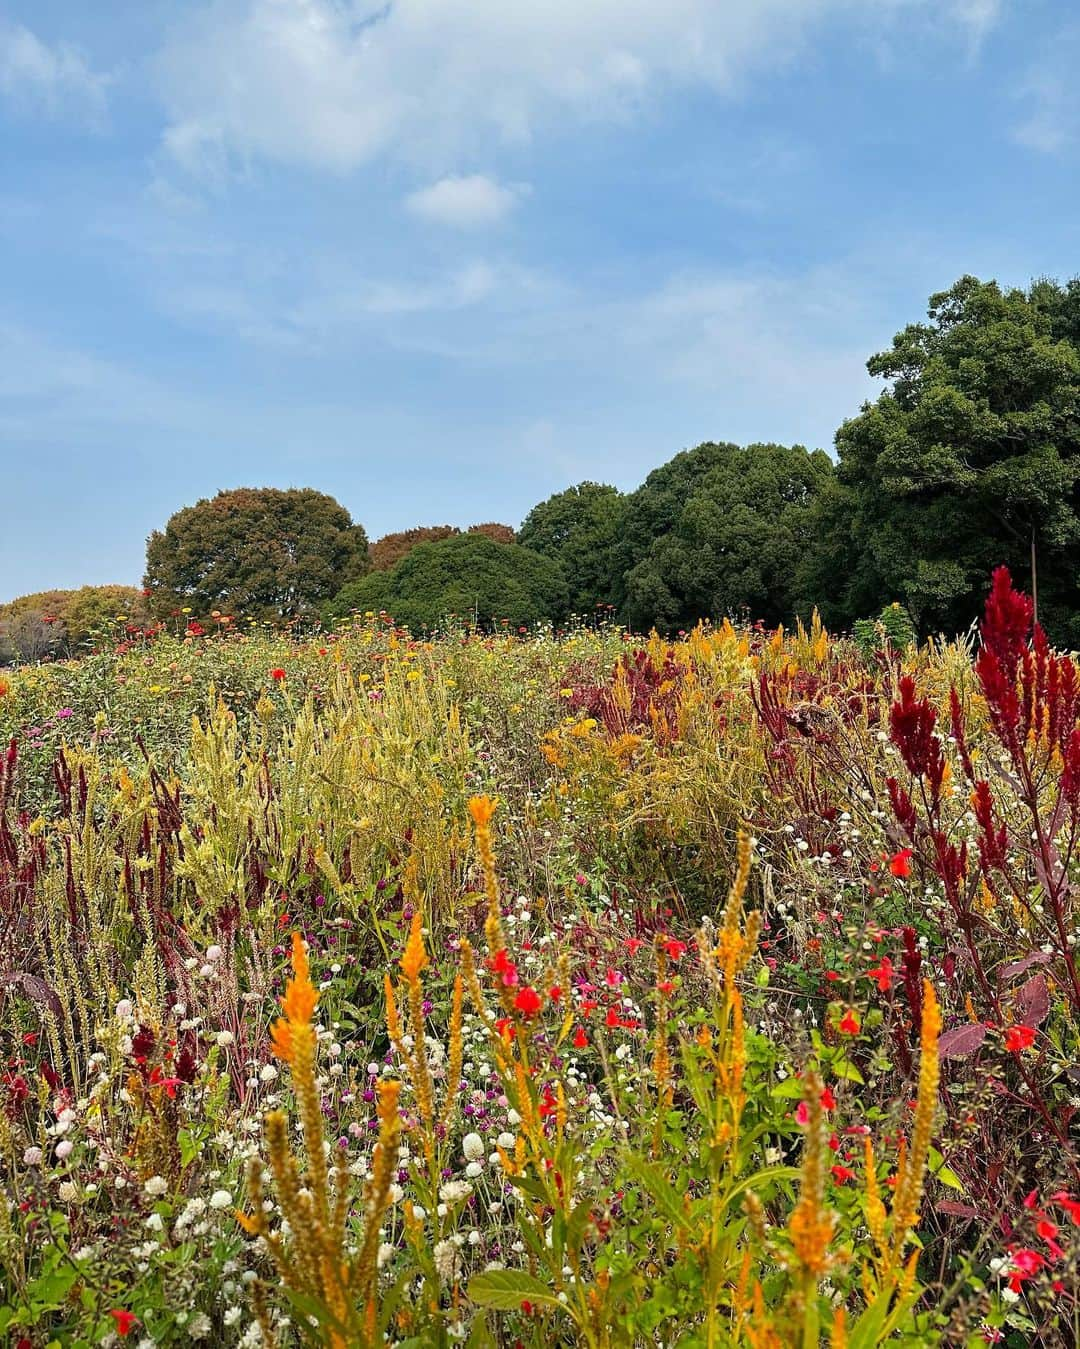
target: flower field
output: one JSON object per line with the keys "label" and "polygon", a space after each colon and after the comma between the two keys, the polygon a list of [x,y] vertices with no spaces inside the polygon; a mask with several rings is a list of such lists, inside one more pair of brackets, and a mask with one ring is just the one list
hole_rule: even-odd
{"label": "flower field", "polygon": [[79,661],[28,667],[0,677],[0,1332],[19,1349],[48,1345],[637,1346],[1073,1345],[1080,1342],[1080,971],[1076,950],[1080,825],[1080,670],[1043,640],[1028,600],[997,572],[977,637],[905,652],[810,631],[702,628],[668,642],[608,628],[415,640],[373,617],[304,640],[233,629],[126,639]]}

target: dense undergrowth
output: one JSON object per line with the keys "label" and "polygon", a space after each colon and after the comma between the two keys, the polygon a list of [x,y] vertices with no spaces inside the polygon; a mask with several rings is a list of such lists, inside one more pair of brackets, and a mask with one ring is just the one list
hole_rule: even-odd
{"label": "dense undergrowth", "polygon": [[1079,1341],[1080,1190],[1076,853],[1080,823],[1080,684],[1072,661],[1048,651],[1025,600],[998,574],[979,641],[901,651],[804,632],[701,628],[672,643],[611,630],[412,640],[373,621],[304,642],[227,632],[172,638],[8,674],[0,685],[0,1126],[0,1328],[12,1345],[188,1344],[723,1346],[1066,1345]]}

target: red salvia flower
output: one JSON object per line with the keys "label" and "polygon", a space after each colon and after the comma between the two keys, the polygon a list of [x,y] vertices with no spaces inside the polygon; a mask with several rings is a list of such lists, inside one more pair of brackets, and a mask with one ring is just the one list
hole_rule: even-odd
{"label": "red salvia flower", "polygon": [[1025,1025],[1017,1025],[1006,1029],[1004,1043],[1007,1051],[1018,1053],[1032,1045],[1035,1039],[1035,1029]]}
{"label": "red salvia flower", "polygon": [[115,1323],[116,1333],[122,1337],[126,1337],[138,1322],[138,1318],[132,1312],[122,1309],[111,1309],[109,1315],[113,1318]]}
{"label": "red salvia flower", "polygon": [[900,878],[907,878],[911,872],[912,848],[904,848],[893,855],[889,861],[889,870],[893,877]]}
{"label": "red salvia flower", "polygon": [[515,1009],[526,1016],[535,1016],[541,1009],[543,1004],[541,996],[532,988],[527,986],[520,989],[515,998],[514,1003]]}

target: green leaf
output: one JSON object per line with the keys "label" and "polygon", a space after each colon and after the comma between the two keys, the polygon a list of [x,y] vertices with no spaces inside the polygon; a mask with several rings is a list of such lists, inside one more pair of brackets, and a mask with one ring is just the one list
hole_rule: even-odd
{"label": "green leaf", "polygon": [[563,1310],[563,1304],[547,1285],[523,1271],[513,1270],[492,1270],[474,1276],[468,1284],[468,1297],[478,1305],[505,1311],[518,1311],[523,1301]]}
{"label": "green leaf", "polygon": [[928,1150],[928,1169],[935,1179],[947,1187],[962,1193],[966,1192],[963,1183],[949,1167],[945,1165],[943,1155],[931,1146]]}

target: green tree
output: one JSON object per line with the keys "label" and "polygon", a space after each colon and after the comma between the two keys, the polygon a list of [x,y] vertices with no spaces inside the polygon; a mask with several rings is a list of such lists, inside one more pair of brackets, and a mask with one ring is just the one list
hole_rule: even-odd
{"label": "green tree", "polygon": [[467,533],[416,546],[389,571],[374,572],[342,589],[324,611],[328,623],[347,616],[350,612],[387,611],[397,622],[415,631],[439,627],[451,615],[487,626],[506,620],[515,627],[557,617],[567,606],[567,586],[561,570],[555,562],[517,544],[501,543],[483,534]]}
{"label": "green tree", "polygon": [[1004,562],[1027,585],[1037,584],[1040,618],[1058,640],[1080,641],[1076,583],[1080,559],[1080,285],[1040,281],[1024,292],[968,277],[930,299],[928,323],[911,324],[895,337],[890,350],[871,357],[867,369],[889,382],[885,390],[837,432],[838,490],[821,508],[821,552],[809,561],[801,587],[809,599],[820,595],[826,615],[849,622],[896,599],[906,604],[923,632],[963,630],[977,615],[992,567]]}
{"label": "green tree", "polygon": [[312,489],[239,488],[201,501],[174,514],[163,531],[155,531],[148,540],[145,585],[150,591],[152,611],[164,617],[185,606],[203,618],[214,610],[266,620],[289,619],[315,611],[347,582],[365,573],[369,565],[366,532],[335,499]]}
{"label": "green tree", "polygon": [[553,495],[532,508],[518,532],[518,543],[557,561],[568,579],[570,611],[584,615],[591,614],[597,605],[609,603],[612,598],[612,556],[624,510],[625,498],[615,487],[587,481]]}
{"label": "green tree", "polygon": [[794,574],[800,557],[811,544],[812,504],[832,479],[832,464],[825,452],[770,444],[738,445],[706,443],[682,453],[649,475],[642,487],[628,497],[614,552],[616,597],[623,617],[634,627],[689,628],[699,619],[746,613],[771,623],[789,619],[795,603]]}

